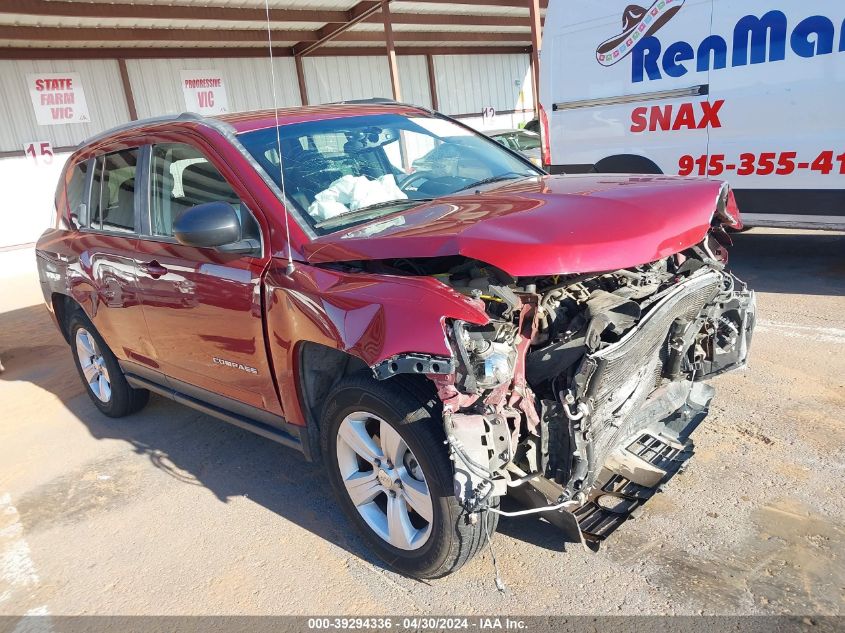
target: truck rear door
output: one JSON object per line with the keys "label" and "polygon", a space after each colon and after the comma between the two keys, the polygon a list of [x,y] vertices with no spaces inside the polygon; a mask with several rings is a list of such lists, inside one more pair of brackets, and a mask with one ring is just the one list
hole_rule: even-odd
{"label": "truck rear door", "polygon": [[710,98],[722,102],[718,124],[710,127],[710,168],[706,174],[730,180],[747,225],[828,225],[832,222],[845,222],[845,118],[842,114],[842,100],[845,95],[845,55],[842,51],[845,3],[820,0],[764,2],[713,1],[713,38],[727,53],[713,63],[710,73]]}

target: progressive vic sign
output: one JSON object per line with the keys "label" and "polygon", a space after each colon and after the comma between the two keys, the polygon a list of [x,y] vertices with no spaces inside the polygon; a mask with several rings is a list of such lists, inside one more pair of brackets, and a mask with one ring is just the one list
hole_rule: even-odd
{"label": "progressive vic sign", "polygon": [[789,24],[786,14],[777,10],[771,10],[760,16],[747,14],[737,22],[731,34],[720,35],[714,34],[695,44],[683,40],[665,44],[654,34],[682,9],[685,0],[658,0],[648,8],[631,5],[624,10],[622,32],[601,43],[596,50],[597,61],[604,66],[612,66],[630,55],[632,62],[632,82],[657,81],[665,76],[679,78],[692,71],[703,72],[753,64],[761,64],[784,60],[788,54],[803,58],[845,52],[845,23],[836,25],[827,17],[818,15],[810,16],[794,24]]}

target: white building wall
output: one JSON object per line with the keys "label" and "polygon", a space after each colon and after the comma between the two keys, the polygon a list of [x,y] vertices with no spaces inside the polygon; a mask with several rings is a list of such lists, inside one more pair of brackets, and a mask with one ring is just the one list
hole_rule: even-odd
{"label": "white building wall", "polygon": [[[169,114],[177,114],[185,111],[186,105],[181,86],[180,70],[219,70],[222,75],[229,108],[233,112],[273,107],[273,100],[269,60],[265,58],[234,58],[230,59],[170,59],[130,60],[126,62],[137,110],[140,118]],[[290,58],[275,58],[277,104],[280,108],[301,105],[294,61]]]}
{"label": "white building wall", "polygon": [[[480,129],[515,127],[517,123],[531,118],[531,113],[526,117],[522,110],[533,110],[533,99],[529,56],[525,54],[492,54],[488,55],[451,55],[434,57],[434,64],[440,111],[452,115],[464,114],[477,116],[464,120]],[[497,113],[517,111],[518,116],[507,115],[499,116],[487,121],[482,121],[481,114],[486,107],[493,107]]]}
{"label": "white building wall", "polygon": [[0,191],[3,195],[3,202],[0,206],[0,248],[35,242],[44,230],[50,226],[53,220],[55,191],[62,168],[70,154],[66,152],[55,155],[50,164],[37,163],[30,158],[18,157],[0,158]]}
{"label": "white building wall", "polygon": [[[369,56],[339,57],[304,57],[304,71],[310,104],[320,104],[348,100],[378,98],[393,98],[387,57]],[[424,56],[398,56],[400,83],[403,101],[427,107],[432,105]]]}
{"label": "white building wall", "polygon": [[397,56],[398,66],[403,102],[428,107],[432,106],[427,67],[424,56]]}

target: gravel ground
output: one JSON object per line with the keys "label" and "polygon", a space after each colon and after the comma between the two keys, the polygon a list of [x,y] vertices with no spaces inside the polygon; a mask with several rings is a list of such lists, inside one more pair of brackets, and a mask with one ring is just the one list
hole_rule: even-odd
{"label": "gravel ground", "polygon": [[287,449],[157,397],[137,416],[115,422],[100,415],[89,401],[72,366],[70,352],[46,316],[33,276],[0,280],[0,355],[7,369],[0,377],[0,614],[477,614],[753,614],[757,613],[842,614],[845,608],[845,234],[757,229],[736,237],[732,268],[759,291],[759,321],[749,370],[720,377],[711,414],[695,434],[696,457],[639,515],[616,531],[597,555],[563,544],[553,527],[534,519],[504,520],[493,543],[507,591],[496,590],[488,551],[449,578],[421,583],[386,570],[368,554],[363,540],[349,530],[319,469]]}

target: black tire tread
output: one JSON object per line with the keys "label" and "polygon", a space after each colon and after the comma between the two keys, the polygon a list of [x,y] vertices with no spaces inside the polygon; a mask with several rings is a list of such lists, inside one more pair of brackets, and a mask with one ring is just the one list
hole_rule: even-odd
{"label": "black tire tread", "polygon": [[[96,407],[104,414],[109,417],[116,418],[126,417],[143,409],[149,400],[150,394],[149,390],[132,388],[128,383],[113,353],[93,324],[84,312],[77,310],[68,317],[67,326],[72,353],[76,367],[84,386],[86,392]],[[109,375],[112,397],[109,403],[103,403],[92,393],[84,378],[77,355],[75,341],[75,335],[78,327],[84,327],[96,340],[105,360]]]}
{"label": "black tire tread", "polygon": [[[336,385],[326,400],[325,413],[330,414],[335,394],[345,390],[375,391],[389,394],[394,407],[408,411],[403,423],[427,417],[433,418],[432,423],[414,427],[414,431],[429,448],[442,446],[438,459],[437,483],[440,494],[449,498],[448,505],[449,511],[448,524],[453,527],[455,538],[449,539],[449,550],[438,567],[420,572],[409,572],[394,560],[385,560],[400,571],[420,578],[433,579],[451,574],[475,556],[487,543],[483,520],[491,538],[495,532],[498,522],[498,514],[484,512],[474,526],[466,521],[466,513],[452,494],[452,467],[445,444],[445,435],[440,420],[439,402],[434,391],[428,389],[413,377],[397,376],[386,381],[377,381],[367,372],[362,371],[344,379]],[[328,460],[331,453],[328,448],[327,417],[323,414],[321,440],[324,458]]]}

